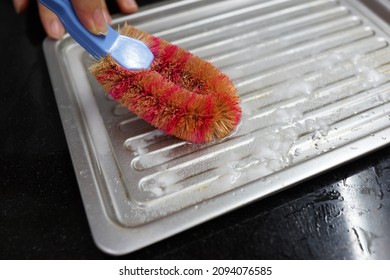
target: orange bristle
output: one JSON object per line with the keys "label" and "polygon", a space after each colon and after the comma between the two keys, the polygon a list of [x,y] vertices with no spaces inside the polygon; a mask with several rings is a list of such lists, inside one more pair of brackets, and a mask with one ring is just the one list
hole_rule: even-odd
{"label": "orange bristle", "polygon": [[211,64],[188,52],[174,45],[128,25],[124,25],[121,31],[122,34],[142,41],[148,45],[155,57],[150,69],[137,71],[125,69],[118,64],[108,55],[90,68],[91,72],[106,91],[125,107],[154,126],[169,134],[190,142],[208,142],[225,137],[238,125],[241,115],[241,110],[239,104],[239,98],[235,87],[228,77]]}

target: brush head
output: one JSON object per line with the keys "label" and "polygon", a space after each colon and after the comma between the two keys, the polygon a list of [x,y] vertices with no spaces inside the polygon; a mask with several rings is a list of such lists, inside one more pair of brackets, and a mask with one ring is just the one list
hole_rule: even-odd
{"label": "brush head", "polygon": [[210,63],[176,46],[126,24],[120,32],[124,35],[144,42],[151,50],[155,58],[148,70],[128,70],[118,64],[108,55],[89,68],[91,72],[108,93],[116,100],[131,111],[151,124],[169,134],[190,142],[208,142],[225,137],[236,127],[240,120],[241,112],[237,91],[230,79]]}

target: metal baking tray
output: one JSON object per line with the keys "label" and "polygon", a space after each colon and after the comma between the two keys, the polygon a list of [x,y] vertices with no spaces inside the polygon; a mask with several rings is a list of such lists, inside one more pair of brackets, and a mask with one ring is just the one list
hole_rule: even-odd
{"label": "metal baking tray", "polygon": [[390,140],[390,39],[389,26],[358,1],[308,0],[186,0],[165,2],[144,8],[136,14],[117,18],[113,26],[128,23],[176,44],[210,61],[231,77],[240,92],[243,117],[238,129],[225,139],[210,144],[191,144],[166,135],[121,107],[108,96],[89,73],[87,68],[95,61],[67,35],[60,41],[44,40],[44,50],[58,106],[91,230],[97,246],[109,254],[120,255],[139,249],[239,207],[293,186],[306,179],[389,144]]}
{"label": "metal baking tray", "polygon": [[390,11],[390,2],[387,0],[374,0],[378,2],[388,10]]}

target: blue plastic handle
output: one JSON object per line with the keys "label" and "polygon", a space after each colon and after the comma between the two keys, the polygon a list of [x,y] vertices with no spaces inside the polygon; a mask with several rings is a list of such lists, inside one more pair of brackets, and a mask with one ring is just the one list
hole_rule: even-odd
{"label": "blue plastic handle", "polygon": [[95,35],[88,31],[82,24],[75,13],[72,5],[70,0],[39,0],[39,2],[43,4],[57,15],[63,24],[68,33],[87,51],[97,59],[104,57],[108,53],[109,53],[112,46],[119,35],[116,31],[114,31],[111,27],[107,25],[108,30],[108,34],[104,36]]}
{"label": "blue plastic handle", "polygon": [[55,13],[61,21],[69,34],[87,51],[93,56],[98,59],[105,57],[108,54],[121,65],[128,69],[133,70],[148,69],[154,59],[154,55],[144,43],[138,40],[121,35],[115,31],[107,24],[108,33],[105,35],[95,35],[88,31],[80,21],[76,15],[70,0],[39,0],[39,2]]}

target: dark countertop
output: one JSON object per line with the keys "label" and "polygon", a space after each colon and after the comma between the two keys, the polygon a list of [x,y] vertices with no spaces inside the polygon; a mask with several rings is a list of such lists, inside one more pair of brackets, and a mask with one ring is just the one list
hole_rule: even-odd
{"label": "dark countertop", "polygon": [[[41,45],[44,35],[38,19],[34,5],[23,16],[17,16],[13,10],[12,0],[0,1],[1,46],[2,59],[0,69],[2,85],[0,99],[0,134],[0,259],[109,259],[114,257],[105,254],[96,247],[91,236],[51,85]],[[126,259],[390,259],[390,153],[390,146],[387,147],[302,183],[292,188],[229,213],[150,246],[119,258]],[[141,4],[148,1],[137,1]]]}

